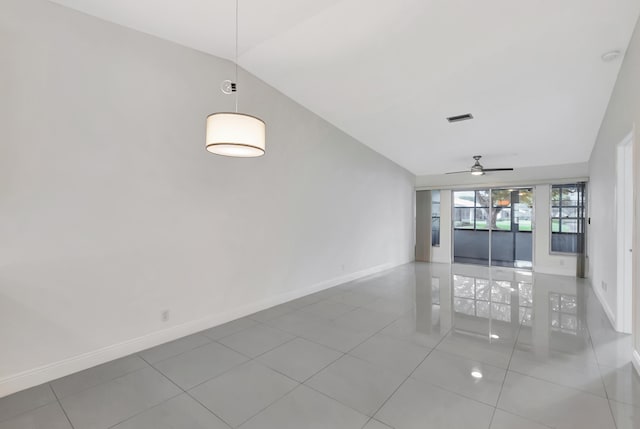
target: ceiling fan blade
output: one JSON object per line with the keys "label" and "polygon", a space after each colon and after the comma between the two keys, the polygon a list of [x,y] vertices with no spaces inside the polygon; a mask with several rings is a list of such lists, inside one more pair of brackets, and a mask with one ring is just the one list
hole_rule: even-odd
{"label": "ceiling fan blade", "polygon": [[513,168],[484,168],[483,170],[484,172],[501,171],[512,171],[515,169]]}
{"label": "ceiling fan blade", "polygon": [[448,172],[444,174],[457,174],[466,173],[470,173],[470,170],[466,170],[464,171]]}

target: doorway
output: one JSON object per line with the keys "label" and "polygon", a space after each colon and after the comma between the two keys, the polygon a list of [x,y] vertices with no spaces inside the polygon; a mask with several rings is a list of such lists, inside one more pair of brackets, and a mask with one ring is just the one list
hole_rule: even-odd
{"label": "doorway", "polygon": [[617,317],[617,330],[621,332],[632,333],[632,298],[633,282],[632,278],[633,262],[632,252],[634,205],[633,182],[633,144],[632,136],[628,135],[617,147],[617,176],[616,199],[617,235],[617,281],[619,289],[617,306],[619,313]]}
{"label": "doorway", "polygon": [[533,265],[533,245],[534,193],[531,187],[523,188],[496,188],[453,191],[453,262],[488,266],[497,266],[532,269]]}

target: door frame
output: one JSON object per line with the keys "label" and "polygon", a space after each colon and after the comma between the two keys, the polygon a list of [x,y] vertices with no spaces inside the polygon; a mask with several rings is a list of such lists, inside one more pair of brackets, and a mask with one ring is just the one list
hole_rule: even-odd
{"label": "door frame", "polygon": [[617,281],[616,296],[617,301],[616,330],[620,332],[631,333],[633,324],[633,239],[634,201],[633,140],[633,133],[629,133],[616,147],[616,186],[615,199],[616,221],[616,239],[617,265],[616,269]]}

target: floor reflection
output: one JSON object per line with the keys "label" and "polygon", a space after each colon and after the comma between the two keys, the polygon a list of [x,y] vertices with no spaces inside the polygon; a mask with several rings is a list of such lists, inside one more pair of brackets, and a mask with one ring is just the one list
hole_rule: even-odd
{"label": "floor reflection", "polygon": [[416,263],[413,268],[415,279],[415,308],[408,313],[407,325],[414,321],[415,335],[433,339],[443,339],[447,334],[452,341],[457,338],[499,346],[515,346],[519,350],[525,350],[536,356],[549,356],[551,352],[572,354],[593,352],[586,321],[586,296],[590,289],[583,279],[547,275],[513,269],[481,267],[461,264],[447,265]]}

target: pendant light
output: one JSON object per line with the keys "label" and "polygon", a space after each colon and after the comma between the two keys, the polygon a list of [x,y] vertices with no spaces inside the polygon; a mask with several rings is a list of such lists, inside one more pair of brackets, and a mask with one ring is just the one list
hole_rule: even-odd
{"label": "pendant light", "polygon": [[235,43],[235,82],[223,81],[221,89],[226,94],[235,94],[235,112],[221,112],[210,114],[206,121],[206,148],[209,152],[220,155],[234,157],[255,157],[262,156],[265,152],[265,142],[266,126],[263,120],[256,117],[238,112],[238,95],[237,91],[238,67],[238,0],[236,0]]}

